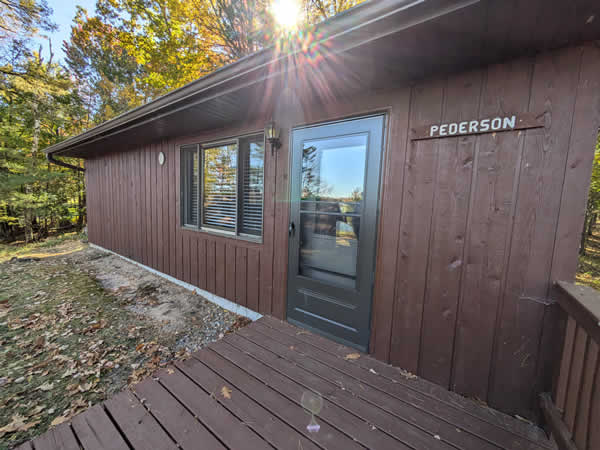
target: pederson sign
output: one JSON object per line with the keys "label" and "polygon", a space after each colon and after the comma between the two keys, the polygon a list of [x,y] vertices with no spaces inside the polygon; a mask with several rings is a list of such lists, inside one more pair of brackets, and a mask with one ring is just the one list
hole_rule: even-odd
{"label": "pederson sign", "polygon": [[411,140],[417,140],[432,139],[497,132],[519,130],[523,129],[544,127],[544,114],[537,115],[529,113],[523,113],[479,119],[433,124],[412,129],[411,132]]}

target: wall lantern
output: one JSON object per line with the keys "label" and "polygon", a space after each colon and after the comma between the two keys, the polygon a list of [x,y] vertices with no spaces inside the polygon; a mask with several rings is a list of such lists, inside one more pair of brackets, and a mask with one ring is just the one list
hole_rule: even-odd
{"label": "wall lantern", "polygon": [[265,136],[267,140],[271,146],[271,152],[273,155],[275,151],[281,147],[281,142],[279,138],[280,134],[280,129],[278,128],[273,120],[271,120],[266,124],[265,129]]}

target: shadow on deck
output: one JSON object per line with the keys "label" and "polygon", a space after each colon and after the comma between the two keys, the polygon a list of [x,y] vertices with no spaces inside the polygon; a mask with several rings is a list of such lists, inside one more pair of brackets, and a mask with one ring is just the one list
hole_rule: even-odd
{"label": "shadow on deck", "polygon": [[[368,448],[373,449],[521,449],[556,448],[539,428],[485,407],[423,380],[331,341],[270,317],[265,317],[194,354],[191,359],[177,363],[101,404],[97,405],[21,447],[25,449],[197,449],[335,449],[344,450]],[[312,417],[301,407],[303,395],[310,397],[312,392],[319,392],[323,407],[315,418],[320,430],[311,433],[306,429]]]}

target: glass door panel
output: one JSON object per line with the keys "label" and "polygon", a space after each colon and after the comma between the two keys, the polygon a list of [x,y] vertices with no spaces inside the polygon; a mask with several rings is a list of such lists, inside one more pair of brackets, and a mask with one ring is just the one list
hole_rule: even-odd
{"label": "glass door panel", "polygon": [[356,288],[357,263],[362,205],[365,180],[365,171],[368,134],[363,134],[304,141],[302,153],[302,180],[300,206],[300,231],[299,274],[308,277],[349,288]]}
{"label": "glass door panel", "polygon": [[373,266],[375,258],[379,172],[384,118],[382,115],[295,129],[292,136],[289,242],[287,320],[363,350],[368,346],[372,288],[374,280]]}

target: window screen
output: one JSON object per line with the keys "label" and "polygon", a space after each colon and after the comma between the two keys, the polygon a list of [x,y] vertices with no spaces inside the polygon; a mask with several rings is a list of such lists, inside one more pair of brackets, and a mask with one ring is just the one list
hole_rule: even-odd
{"label": "window screen", "polygon": [[261,235],[262,231],[263,215],[264,171],[264,140],[262,136],[258,136],[250,138],[240,139],[240,164],[241,180],[240,187],[241,207],[240,232],[244,234]]}
{"label": "window screen", "polygon": [[264,139],[262,134],[232,140],[223,144],[207,145],[190,145],[181,147],[182,219],[183,226],[201,229],[220,230],[240,235],[262,236],[263,219],[264,173]]}
{"label": "window screen", "polygon": [[236,228],[237,206],[237,145],[233,143],[203,149],[203,160],[204,164],[203,173],[203,225],[233,230]]}
{"label": "window screen", "polygon": [[198,145],[182,147],[181,159],[182,161],[182,181],[183,187],[182,191],[183,197],[183,223],[188,226],[198,226],[199,210],[199,162]]}

